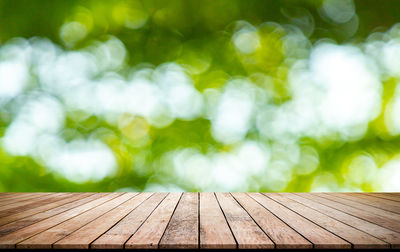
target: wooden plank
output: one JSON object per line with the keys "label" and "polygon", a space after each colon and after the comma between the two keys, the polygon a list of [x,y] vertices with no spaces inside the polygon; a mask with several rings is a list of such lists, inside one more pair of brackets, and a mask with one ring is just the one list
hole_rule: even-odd
{"label": "wooden plank", "polygon": [[49,197],[50,198],[54,197],[56,196],[51,194],[47,194],[45,195],[40,196],[38,195],[34,195],[28,196],[25,198],[21,198],[17,200],[12,198],[10,199],[4,200],[4,202],[2,204],[0,201],[0,215],[2,211],[5,211],[12,208],[22,206],[37,201],[38,199],[40,200],[45,199]]}
{"label": "wooden plank", "polygon": [[[319,201],[324,204],[340,210],[347,213],[374,223],[392,230],[400,233],[400,219],[398,215],[394,213],[388,212],[387,211],[375,208],[345,199],[340,198],[327,194],[316,193],[312,196],[320,197]],[[374,213],[373,209],[377,209]],[[354,207],[355,204],[358,207]],[[320,199],[325,199],[323,201]]]}
{"label": "wooden plank", "polygon": [[1,192],[0,195],[0,199],[2,199],[2,198],[13,194],[14,193],[9,193]]}
{"label": "wooden plank", "polygon": [[[389,211],[400,207],[400,194],[392,193],[333,193],[301,194],[217,193],[186,194],[176,193],[142,193],[129,197],[129,193],[101,193],[97,194],[83,193],[12,193],[0,194],[0,202],[8,203],[0,206],[0,248],[101,248],[246,248],[252,247],[287,248],[350,248],[353,243],[355,248],[396,248],[400,248],[400,214]],[[267,241],[260,242],[259,234]]]}
{"label": "wooden plank", "polygon": [[229,193],[216,193],[217,199],[225,216],[228,223],[237,242],[239,248],[247,249],[254,248],[262,248],[269,249],[274,248],[274,244],[268,237],[260,228],[248,214],[237,202]]}
{"label": "wooden plank", "polygon": [[381,193],[366,193],[363,195],[367,195],[371,197],[375,197],[391,200],[393,201],[400,202],[400,197],[398,196],[393,195],[389,194]]}
{"label": "wooden plank", "polygon": [[6,206],[12,204],[21,202],[25,201],[32,200],[45,196],[50,194],[47,193],[31,193],[33,194],[21,195],[21,197],[16,198],[12,197],[4,200],[0,202],[0,207]]}
{"label": "wooden plank", "polygon": [[345,241],[337,236],[315,224],[289,209],[284,206],[261,194],[257,193],[252,193],[248,195],[253,198],[271,212],[304,237],[308,240],[313,243],[313,247],[317,249],[346,249],[351,248],[351,244]]}
{"label": "wooden plank", "polygon": [[[53,244],[53,248],[62,249],[88,249],[90,244],[97,238],[112,227],[123,226],[121,232],[124,232],[136,224],[132,219],[128,217],[125,219],[124,217],[131,213],[136,219],[140,218],[143,207],[136,208],[138,206],[144,206],[142,203],[153,194],[151,193],[142,193],[137,196],[127,201],[93,221]],[[167,194],[161,193],[151,197],[151,200],[147,200],[146,202],[154,203],[152,207],[142,212],[151,212],[156,206]],[[135,208],[139,211],[132,212]],[[117,226],[113,226],[118,222]],[[121,223],[125,223],[125,225],[121,225]],[[125,241],[130,237],[128,236]],[[118,236],[121,233],[117,233]],[[119,222],[122,218],[123,220]],[[125,220],[128,220],[126,223]],[[142,221],[144,221],[144,217]]]}
{"label": "wooden plank", "polygon": [[45,194],[49,194],[47,193],[9,193],[1,198],[0,201],[1,203],[4,200],[14,199],[15,200],[24,198],[28,198],[34,196],[39,196]]}
{"label": "wooden plank", "polygon": [[55,202],[40,206],[35,208],[29,209],[12,214],[5,217],[0,218],[0,226],[4,225],[11,222],[27,217],[53,208],[67,203],[73,201],[77,200],[81,198],[87,197],[94,194],[84,193],[80,193],[82,194],[73,194],[70,196],[64,199]]}
{"label": "wooden plank", "polygon": [[215,197],[214,193],[200,193],[200,248],[209,249],[215,249],[222,248],[233,249],[237,247],[235,240],[224,216]]}
{"label": "wooden plank", "polygon": [[28,249],[37,248],[42,249],[48,248],[52,248],[52,244],[63,238],[81,227],[118,206],[138,194],[136,193],[125,193],[102,204],[97,206],[70,219],[64,222],[52,227],[21,242],[16,245],[17,248]]}
{"label": "wooden plank", "polygon": [[[0,193],[0,205],[2,201],[9,199],[13,197],[13,194],[11,193]],[[17,196],[17,194],[14,195]]]}
{"label": "wooden plank", "polygon": [[[37,197],[25,199],[21,201],[16,201],[12,199],[9,199],[7,204],[0,206],[0,214],[1,216],[2,212],[13,208],[23,206],[29,204],[31,204],[38,201],[44,200],[48,198],[55,198],[59,196],[58,194],[48,194]],[[35,195],[33,196],[37,196],[39,195]]]}
{"label": "wooden plank", "polygon": [[152,195],[152,193],[146,193],[144,200],[146,200],[141,204],[134,210],[117,224],[96,240],[91,244],[91,248],[104,249],[124,249],[124,244],[136,231],[143,223],[157,206],[159,205],[162,200],[166,197],[167,193],[156,193]]}
{"label": "wooden plank", "polygon": [[378,208],[392,212],[399,214],[400,212],[400,203],[398,202],[393,201],[385,199],[378,198],[360,194],[346,193],[347,194],[340,193],[336,193],[332,195],[358,202],[360,203]]}
{"label": "wooden plank", "polygon": [[6,198],[11,199],[11,198],[15,199],[20,198],[18,199],[22,198],[34,196],[38,196],[43,195],[53,194],[54,193],[44,192],[32,192],[30,193],[11,193],[5,196],[4,198]]}
{"label": "wooden plank", "polygon": [[336,209],[329,207],[318,202],[318,198],[314,201],[300,196],[304,194],[287,194],[287,197],[300,203],[311,208],[316,210],[353,227],[363,231],[380,239],[389,243],[392,248],[400,248],[400,234],[391,230],[385,228],[359,218],[348,214]]}
{"label": "wooden plank", "polygon": [[[148,218],[143,224],[125,244],[125,248],[134,249],[154,248],[158,248],[158,245],[170,220],[179,201],[181,197],[182,193],[169,193],[168,195],[160,204]],[[92,248],[107,248],[105,242],[101,243],[104,245],[96,244],[98,242],[97,240],[92,244]]]}
{"label": "wooden plank", "polygon": [[159,244],[159,248],[178,248],[193,249],[198,248],[199,243],[198,222],[198,193],[184,193],[182,196],[172,217]]}
{"label": "wooden plank", "polygon": [[39,198],[34,200],[25,201],[0,207],[0,218],[7,216],[8,216],[17,212],[21,212],[25,210],[30,209],[47,204],[61,200],[70,196],[70,194],[51,194]]}
{"label": "wooden plank", "polygon": [[16,199],[23,197],[26,197],[30,195],[34,195],[36,193],[1,193],[1,195],[0,202],[4,201],[3,200]]}
{"label": "wooden plank", "polygon": [[304,238],[298,233],[266,209],[248,195],[244,193],[231,193],[234,197],[239,203],[249,214],[262,229],[272,240],[276,245],[276,249],[312,249],[312,244]]}
{"label": "wooden plank", "polygon": [[[78,194],[73,197],[68,198],[54,203],[45,205],[46,208],[38,210],[44,210],[34,214],[30,213],[35,212],[39,209],[36,208],[12,215],[5,217],[0,219],[0,222],[5,225],[0,226],[0,236],[10,233],[27,226],[31,225],[54,215],[58,214],[62,212],[83,204],[97,198],[101,198],[101,194],[95,194],[97,195],[89,194]],[[91,195],[93,195],[87,198],[84,197]]]}
{"label": "wooden plank", "polygon": [[113,193],[111,194],[103,194],[101,198],[92,201],[77,207],[61,213],[31,225],[0,237],[0,249],[6,249],[15,248],[15,244],[31,237],[38,233],[57,225],[86,211],[101,204],[121,195],[117,193]]}
{"label": "wooden plank", "polygon": [[301,204],[287,197],[286,194],[276,194],[267,193],[265,195],[281,204],[318,225],[340,237],[345,240],[353,244],[353,248],[360,249],[375,249],[390,248],[389,244],[374,237],[368,234],[343,223],[317,211],[313,209]]}
{"label": "wooden plank", "polygon": [[335,193],[316,193],[317,196],[328,198],[331,200],[359,209],[381,216],[385,218],[392,219],[396,220],[396,219],[400,218],[400,214],[399,214],[392,212],[363,203],[359,202],[361,199],[354,197],[344,195],[340,195]]}

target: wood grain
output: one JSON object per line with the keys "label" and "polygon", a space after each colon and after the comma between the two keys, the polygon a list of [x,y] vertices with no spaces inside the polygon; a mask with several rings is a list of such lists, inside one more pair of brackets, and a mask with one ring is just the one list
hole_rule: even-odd
{"label": "wood grain", "polygon": [[0,207],[7,206],[11,204],[14,204],[19,203],[25,201],[29,201],[45,196],[50,194],[48,193],[31,193],[33,194],[21,195],[17,195],[16,198],[12,197],[5,199],[0,201]]}
{"label": "wood grain", "polygon": [[148,217],[151,213],[157,206],[165,197],[167,193],[160,193],[153,195],[150,193],[144,193],[143,198],[144,202],[123,219],[117,224],[109,230],[91,245],[92,248],[100,248],[104,249],[113,248],[121,249],[124,247],[124,243],[130,238]]}
{"label": "wood grain", "polygon": [[342,222],[376,237],[380,239],[389,243],[392,248],[400,247],[400,234],[398,233],[380,226],[351,215],[333,208],[329,207],[318,202],[318,197],[314,197],[315,202],[312,195],[308,195],[304,194],[286,194],[287,197],[305,205],[338,220]]}
{"label": "wood grain", "polygon": [[224,213],[230,227],[235,237],[238,244],[238,248],[250,249],[251,248],[267,248],[269,249],[274,248],[274,244],[268,237],[260,228],[249,215],[237,202],[229,193],[216,193],[217,198],[220,205]]}
{"label": "wood grain", "polygon": [[100,198],[92,201],[80,206],[61,213],[41,221],[8,234],[0,237],[0,249],[6,249],[15,248],[15,244],[29,238],[30,237],[45,230],[76,216],[98,205],[118,196],[120,195],[116,194],[107,194]]}
{"label": "wood grain", "polygon": [[214,193],[201,193],[200,196],[200,248],[209,249],[225,248],[232,249],[236,248],[236,242],[224,216],[216,199]]}
{"label": "wood grain", "polygon": [[[125,244],[125,248],[134,249],[159,248],[158,245],[180,199],[182,194],[180,193],[170,193],[160,204],[137,231],[135,233]],[[93,245],[97,243],[95,242]]]}
{"label": "wood grain", "polygon": [[375,249],[390,248],[389,244],[374,237],[366,233],[354,228],[326,215],[306,206],[295,201],[289,198],[282,194],[265,194],[270,198],[285,206],[295,212],[313,222],[323,228],[335,234],[348,242],[352,243],[353,248],[360,249]]}
{"label": "wood grain", "polygon": [[346,194],[342,193],[335,193],[333,195],[361,203],[366,205],[375,207],[381,209],[399,214],[400,212],[400,208],[399,204],[393,201],[385,199],[377,198],[372,198],[369,196],[361,194],[356,194],[350,193]]}
{"label": "wood grain", "polygon": [[[125,202],[101,216],[95,220],[77,230],[71,234],[56,242],[53,246],[53,248],[68,249],[88,249],[91,242],[92,242],[118,222],[120,227],[120,220],[130,213],[145,200],[153,194],[149,193],[142,193],[138,196],[136,196]],[[155,197],[159,196],[162,200],[163,195],[159,194],[155,195]],[[134,226],[134,222],[129,222],[129,226]],[[140,216],[136,210],[135,217]],[[126,224],[125,227],[122,231],[126,230],[128,227]]]}
{"label": "wood grain", "polygon": [[262,229],[272,240],[276,244],[276,248],[281,249],[290,249],[295,248],[308,249],[312,248],[312,244],[294,230],[269,211],[262,206],[247,194],[243,193],[232,193],[232,194],[240,204],[252,217],[255,221]]}
{"label": "wood grain", "polygon": [[21,248],[25,249],[44,248],[67,249],[140,249],[147,248],[176,249],[180,248],[199,249],[251,248],[278,249],[321,249],[325,248],[346,249],[365,249],[400,248],[400,193],[211,193],[157,193],[145,192],[143,193],[0,193],[0,248]]}
{"label": "wood grain", "polygon": [[399,215],[376,208],[375,208],[345,199],[340,198],[329,194],[321,194],[313,194],[319,198],[320,196],[319,201],[324,204],[340,210],[355,216],[382,226],[397,232],[400,232],[400,220]]}
{"label": "wood grain", "polygon": [[386,199],[398,202],[400,202],[400,197],[398,196],[388,194],[380,193],[365,193],[367,194],[363,194],[374,198],[376,198],[374,197]]}
{"label": "wood grain", "polygon": [[29,238],[17,244],[17,248],[25,249],[36,248],[40,249],[51,248],[53,243],[54,243],[78,229],[82,226],[92,221],[98,217],[128,200],[136,195],[136,193],[125,193],[114,198],[104,203],[61,223]]}
{"label": "wood grain", "polygon": [[0,207],[0,218],[11,215],[12,214],[26,210],[32,209],[41,206],[64,199],[64,198],[68,198],[72,194],[55,194],[53,195],[49,194],[35,199],[33,202],[32,200],[19,202],[20,203],[9,204],[5,206]]}
{"label": "wood grain", "polygon": [[288,225],[308,240],[314,244],[314,248],[321,249],[340,249],[351,248],[351,244],[345,241],[337,236],[326,230],[322,228],[298,214],[294,212],[282,205],[263,195],[258,193],[248,194],[267,209],[277,216]]}
{"label": "wood grain", "polygon": [[182,196],[172,217],[159,244],[159,248],[176,248],[193,249],[198,248],[199,242],[199,232],[198,228],[199,224],[198,219],[198,211],[199,203],[198,205],[199,198],[198,193],[184,193]]}
{"label": "wood grain", "polygon": [[[43,208],[36,208],[11,215],[6,217],[0,218],[0,223],[5,225],[0,226],[0,236],[1,236],[14,231],[33,224],[45,219],[70,209],[77,206],[81,205],[94,199],[100,198],[101,194],[91,195],[82,194],[78,194],[77,197],[73,197],[67,198],[74,201],[72,202],[67,200],[67,199],[43,206]],[[37,212],[37,210],[42,210],[35,214],[31,214]]]}

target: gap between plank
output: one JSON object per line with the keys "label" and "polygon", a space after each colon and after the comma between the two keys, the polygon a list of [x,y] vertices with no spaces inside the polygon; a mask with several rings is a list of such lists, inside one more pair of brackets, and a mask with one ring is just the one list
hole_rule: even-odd
{"label": "gap between plank", "polygon": [[[302,194],[295,194],[304,198],[309,199],[313,201],[335,209],[343,212],[350,215],[366,221],[368,222],[379,226],[390,230],[397,233],[400,233],[400,232],[390,227],[385,226],[381,223],[371,221],[369,218],[366,218],[356,215],[353,213],[345,211],[343,211],[336,207],[327,205],[326,203],[315,201],[319,199],[312,199],[302,196],[300,195]],[[346,207],[350,208],[350,210],[354,209],[356,211],[362,211],[362,209],[357,208],[347,204],[342,203],[333,199],[325,197],[318,195],[313,195],[313,197],[316,197],[327,201],[332,203],[333,204],[339,204],[339,206],[342,205]],[[390,220],[386,218],[381,216],[377,216],[382,219],[388,221]],[[366,214],[372,215],[374,214],[370,212],[366,212]]]}
{"label": "gap between plank", "polygon": [[[380,240],[389,244],[391,249],[392,245],[393,244],[391,244],[386,241],[385,241],[371,233],[368,233],[360,229],[355,226],[352,226],[344,222],[339,219],[336,219],[337,218],[330,215],[326,215],[329,216],[331,218],[336,220],[337,221],[349,226],[360,231],[372,236],[379,240]],[[341,213],[346,214],[352,216],[352,215],[349,214],[342,211],[338,209],[333,208],[329,206],[323,205],[326,207],[338,211],[343,212]],[[293,200],[300,204],[305,206],[308,207],[307,205],[294,199],[291,200]],[[323,212],[314,208],[309,207],[310,208],[325,215]],[[366,220],[353,216],[355,218],[365,221]],[[382,228],[384,228],[393,232],[396,232],[384,227]],[[315,203],[320,204],[324,204],[314,201]],[[376,225],[380,227],[379,225],[369,222],[370,223]],[[312,201],[313,200],[309,199],[308,200]],[[295,194],[296,195],[300,197],[299,195]],[[307,198],[303,198],[305,199],[307,200]]]}
{"label": "gap between plank", "polygon": [[[267,197],[272,200],[288,209],[293,212],[309,221],[320,227],[326,231],[334,235],[335,236],[340,237],[338,238],[342,239],[347,242],[351,245],[351,249],[354,249],[354,244],[342,237],[337,234],[336,234],[311,220],[293,210],[277,201],[272,198],[267,196],[268,195],[262,194],[266,197]],[[350,225],[344,224],[348,226]],[[324,215],[326,216],[325,213]],[[327,217],[329,217],[328,215]]]}
{"label": "gap between plank", "polygon": [[[167,225],[166,226],[163,232],[163,233],[160,238],[159,241],[160,242],[162,239],[165,233],[165,232],[169,225],[172,218],[175,213],[175,211],[180,202],[182,197],[184,193],[185,192],[182,192],[178,201],[174,208],[174,209],[171,215]],[[159,243],[157,245],[157,248],[159,248]],[[126,241],[124,244],[124,247],[125,249],[125,245]],[[142,225],[144,223],[143,221]],[[137,229],[138,230],[140,227]],[[161,202],[160,203],[161,205]]]}
{"label": "gap between plank", "polygon": [[230,225],[226,217],[225,213],[222,208],[219,202],[218,198],[215,193],[215,192],[213,193],[216,200],[221,210],[227,224],[231,232],[236,244],[236,248],[237,250],[239,245],[238,243]]}
{"label": "gap between plank", "polygon": [[[308,239],[299,232],[286,222],[277,215],[273,213],[274,212],[268,210],[265,206],[249,195],[249,193],[246,193],[246,194],[260,205],[284,223],[289,227],[299,234],[301,236],[306,240],[312,244],[312,249],[315,249],[315,246],[313,242]],[[267,197],[262,193],[258,193],[260,194],[265,197]]]}
{"label": "gap between plank", "polygon": [[[239,205],[250,217],[260,229],[273,243],[274,245],[274,249],[276,249],[276,244],[275,242],[261,227],[251,215],[240,203],[232,194],[233,193],[229,193],[232,197]],[[246,194],[246,196],[252,199],[253,200],[255,199],[253,199]]]}
{"label": "gap between plank", "polygon": [[[128,213],[115,223],[104,232],[101,234],[91,242],[89,244],[89,249],[93,249],[91,247],[93,242],[94,242],[104,234],[106,233],[116,225],[120,222],[128,215],[137,208],[154,195],[156,193],[154,193],[149,196],[149,197],[144,200],[134,208]],[[135,196],[130,199],[128,200],[130,200],[136,197],[142,193],[139,193],[135,195]],[[100,215],[98,218],[101,217]]]}

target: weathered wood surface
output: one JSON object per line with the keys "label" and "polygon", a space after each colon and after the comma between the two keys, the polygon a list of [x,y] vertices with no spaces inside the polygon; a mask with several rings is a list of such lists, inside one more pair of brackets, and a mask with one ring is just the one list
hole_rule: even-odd
{"label": "weathered wood surface", "polygon": [[332,248],[349,249],[368,248],[372,249],[391,248],[400,248],[400,195],[392,193],[151,193],[0,193],[0,248],[11,248],[100,249],[183,248],[195,249],[217,248],[260,248],[264,249],[299,248]]}

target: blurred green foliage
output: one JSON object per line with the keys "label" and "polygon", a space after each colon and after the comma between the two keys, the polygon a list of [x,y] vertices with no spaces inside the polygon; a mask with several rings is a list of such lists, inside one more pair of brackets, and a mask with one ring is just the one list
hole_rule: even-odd
{"label": "blurred green foliage", "polygon": [[[381,106],[378,115],[365,120],[367,128],[362,135],[350,133],[344,137],[340,130],[331,130],[317,135],[289,133],[273,137],[259,129],[274,119],[259,122],[258,115],[269,108],[283,106],[294,99],[296,93],[290,83],[290,73],[296,62],[308,60],[313,49],[323,41],[338,45],[352,45],[363,49],[372,34],[378,34],[376,40],[387,42],[383,35],[399,21],[400,1],[344,1],[356,10],[343,22],[338,17],[348,9],[334,9],[337,13],[330,13],[323,1],[259,0],[142,0],[76,0],[64,1],[0,0],[0,45],[3,49],[3,61],[11,60],[7,55],[7,44],[34,43],[34,39],[46,38],[64,53],[77,52],[83,54],[95,51],[113,38],[122,43],[125,51],[121,51],[118,46],[110,47],[110,55],[93,53],[96,62],[107,65],[115,55],[126,53],[115,67],[98,71],[90,77],[93,81],[116,77],[129,80],[139,72],[149,79],[155,79],[164,63],[174,63],[182,67],[209,108],[203,109],[194,116],[174,116],[166,125],[158,126],[145,116],[132,113],[96,113],[74,106],[42,83],[41,74],[34,62],[30,67],[29,82],[19,94],[1,102],[0,133],[2,144],[0,151],[0,191],[61,191],[172,190],[200,191],[227,190],[269,191],[352,190],[358,191],[398,190],[399,186],[382,187],[387,177],[375,175],[400,153],[400,139],[397,133],[391,133],[386,124],[385,109],[395,96],[398,76],[378,77],[382,87]],[[61,127],[54,134],[68,146],[78,140],[98,140],[110,149],[116,163],[116,169],[98,178],[74,179],[57,169],[41,155],[13,153],[7,150],[4,140],[25,101],[35,92],[47,93],[61,104],[65,112]],[[249,119],[250,124],[243,137],[228,142],[215,137],[213,113],[217,113],[218,100],[228,88],[228,82],[237,79],[244,79],[253,83],[251,88],[242,87],[253,99],[256,109]],[[253,143],[266,146],[268,159],[255,164],[263,168],[254,173],[243,171],[230,176],[229,169],[215,175],[210,171],[196,173],[206,161],[212,164],[220,162],[217,154],[231,161],[227,155],[240,156],[240,147],[248,141],[252,153]],[[397,162],[388,172],[400,176]],[[240,27],[245,27],[246,36],[257,36],[240,38]],[[174,155],[186,150],[181,159],[175,160]],[[218,176],[217,182],[207,183],[213,176]],[[15,38],[25,38],[24,42],[16,42]],[[199,157],[196,161],[184,155]],[[176,162],[182,162],[184,173]],[[296,36],[293,41],[287,38],[292,34]],[[50,75],[55,66],[44,73]],[[293,126],[289,120],[286,127]],[[246,160],[252,161],[252,155]]]}

